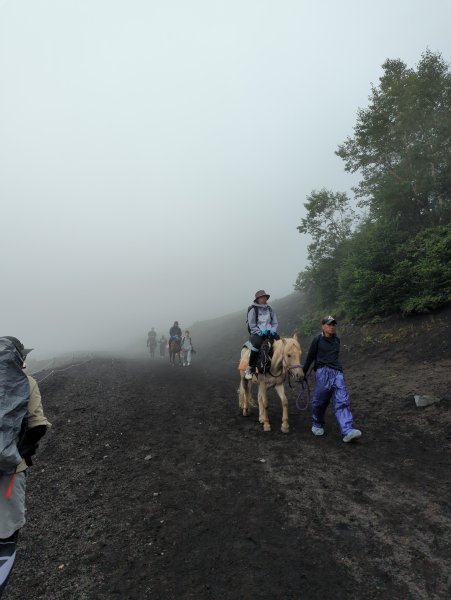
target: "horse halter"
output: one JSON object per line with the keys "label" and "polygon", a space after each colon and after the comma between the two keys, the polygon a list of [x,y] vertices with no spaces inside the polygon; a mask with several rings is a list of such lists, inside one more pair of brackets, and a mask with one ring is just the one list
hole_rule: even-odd
{"label": "horse halter", "polygon": [[284,370],[287,374],[290,387],[292,387],[291,384],[291,370],[299,368],[303,369],[302,368],[301,364],[299,364],[289,365],[286,360],[284,349],[282,352],[282,367],[281,371],[279,375],[273,375],[270,370],[271,377],[279,377],[283,374]]}
{"label": "horse halter", "polygon": [[302,369],[302,365],[300,364],[289,365],[286,360],[285,356],[285,352],[283,352],[282,357],[282,371],[285,370],[288,376],[288,382],[291,388],[291,380],[292,376],[291,371],[292,370],[300,368]]}

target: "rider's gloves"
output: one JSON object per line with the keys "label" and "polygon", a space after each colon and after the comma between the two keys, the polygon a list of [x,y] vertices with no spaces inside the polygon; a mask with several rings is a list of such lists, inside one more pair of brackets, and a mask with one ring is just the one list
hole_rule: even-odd
{"label": "rider's gloves", "polygon": [[271,328],[270,333],[273,337],[276,336],[277,333],[275,329]]}
{"label": "rider's gloves", "polygon": [[261,335],[267,335],[267,331],[268,330],[265,329],[261,330]]}

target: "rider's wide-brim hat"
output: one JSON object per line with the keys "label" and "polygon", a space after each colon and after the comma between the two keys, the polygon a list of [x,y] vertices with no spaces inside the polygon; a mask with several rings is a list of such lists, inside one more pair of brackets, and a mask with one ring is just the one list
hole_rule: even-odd
{"label": "rider's wide-brim hat", "polygon": [[264,291],[266,290],[260,290],[256,292],[255,295],[254,301],[258,300],[258,298],[263,297],[265,296],[268,300],[270,297],[271,296]]}

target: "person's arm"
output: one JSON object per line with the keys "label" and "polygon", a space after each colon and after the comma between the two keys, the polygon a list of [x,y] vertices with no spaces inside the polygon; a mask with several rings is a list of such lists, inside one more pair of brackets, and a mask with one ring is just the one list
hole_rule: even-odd
{"label": "person's arm", "polygon": [[21,455],[25,460],[29,467],[32,463],[31,458],[36,452],[40,440],[51,426],[44,414],[41,396],[37,382],[32,378],[28,376],[30,387],[30,398],[28,407],[27,422],[27,429],[19,443],[18,448]]}
{"label": "person's arm", "polygon": [[302,368],[303,368],[304,374],[306,376],[311,365],[315,361],[317,354],[318,349],[319,339],[320,336],[317,336],[312,340],[307,357]]}
{"label": "person's arm", "polygon": [[248,322],[251,334],[260,334],[260,330],[257,325],[256,314],[257,311],[252,306],[249,310],[248,315]]}
{"label": "person's arm", "polygon": [[271,332],[276,333],[277,333],[278,327],[278,321],[276,313],[272,310],[271,311],[272,318],[271,321],[271,329],[270,327]]}

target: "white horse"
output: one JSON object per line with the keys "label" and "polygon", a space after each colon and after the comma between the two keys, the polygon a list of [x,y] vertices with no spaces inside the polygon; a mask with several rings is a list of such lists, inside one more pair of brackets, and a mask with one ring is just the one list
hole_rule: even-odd
{"label": "white horse", "polygon": [[296,382],[300,381],[304,374],[301,364],[301,348],[297,336],[295,335],[291,338],[282,338],[274,342],[273,349],[273,355],[269,372],[265,374],[258,374],[251,380],[246,380],[243,375],[249,361],[250,350],[244,346],[241,352],[241,358],[239,367],[241,379],[239,389],[239,405],[243,415],[248,417],[250,408],[255,405],[252,398],[252,384],[258,384],[259,421],[263,426],[264,431],[272,431],[268,416],[267,407],[267,390],[274,387],[282,403],[282,421],[281,430],[284,434],[289,432],[288,409],[288,400],[285,393],[284,383],[287,378],[291,378]]}

